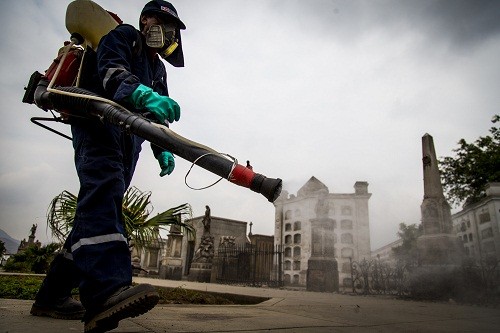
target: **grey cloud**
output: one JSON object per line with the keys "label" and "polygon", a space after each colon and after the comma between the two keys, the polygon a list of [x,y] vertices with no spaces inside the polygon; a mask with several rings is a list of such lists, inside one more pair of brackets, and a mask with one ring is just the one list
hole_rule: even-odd
{"label": "grey cloud", "polygon": [[308,31],[312,34],[324,34],[333,36],[345,42],[354,42],[366,33],[376,29],[390,31],[395,34],[410,30],[424,34],[427,42],[433,43],[438,42],[448,44],[457,49],[472,47],[500,33],[500,2],[493,0],[399,0],[369,0],[351,1],[347,0],[297,1],[282,1],[276,0],[268,2],[268,8],[280,17],[286,17],[293,22],[296,26]]}

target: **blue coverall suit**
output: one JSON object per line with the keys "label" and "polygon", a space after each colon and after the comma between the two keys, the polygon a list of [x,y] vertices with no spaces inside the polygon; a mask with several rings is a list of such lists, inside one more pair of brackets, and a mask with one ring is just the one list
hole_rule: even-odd
{"label": "blue coverall suit", "polygon": [[[122,219],[122,203],[125,192],[131,181],[141,149],[143,139],[125,132],[116,126],[94,119],[74,120],[71,125],[75,155],[75,164],[80,183],[74,226],[64,246],[66,252],[59,266],[56,262],[51,268],[45,282],[45,294],[42,286],[41,295],[69,296],[67,289],[79,282],[80,298],[84,306],[88,309],[102,303],[120,287],[131,285],[132,281],[131,257]],[[125,106],[130,110],[137,112],[147,110],[136,110],[126,101],[139,84],[150,87],[161,95],[168,96],[165,66],[156,55],[152,63],[148,55],[143,35],[132,26],[123,24],[117,27],[101,39],[97,52],[98,76],[103,89],[93,89],[98,93]],[[152,146],[155,156],[162,149]]]}

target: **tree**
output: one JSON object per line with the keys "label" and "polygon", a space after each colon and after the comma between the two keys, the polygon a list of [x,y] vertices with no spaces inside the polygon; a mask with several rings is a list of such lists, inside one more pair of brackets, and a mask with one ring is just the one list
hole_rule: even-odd
{"label": "tree", "polygon": [[6,253],[6,249],[5,244],[1,239],[0,242],[0,256],[2,256]]}
{"label": "tree", "polygon": [[397,259],[405,262],[409,264],[416,264],[418,259],[417,240],[418,237],[423,234],[423,225],[421,224],[417,225],[417,224],[406,225],[405,223],[400,223],[399,228],[398,235],[402,241],[402,245],[392,248],[394,254]]}
{"label": "tree", "polygon": [[[440,159],[440,170],[445,192],[448,200],[451,204],[456,205],[463,203],[467,205],[478,201],[485,196],[485,190],[487,183],[500,181],[500,131],[498,127],[492,126],[490,130],[491,135],[480,137],[473,143],[467,143],[465,139],[462,139],[458,142],[459,148],[452,150],[456,153],[456,157],[445,157]],[[495,115],[492,120],[493,125],[500,120],[500,115]]]}
{"label": "tree", "polygon": [[[182,222],[185,216],[191,217],[192,213],[191,208],[188,203],[170,209],[150,218],[153,208],[150,199],[152,192],[143,192],[135,187],[130,187],[125,194],[122,209],[123,218],[126,232],[130,242],[139,247],[146,245],[159,238],[159,232],[167,226],[176,225],[187,232],[194,232],[193,227]],[[76,209],[77,197],[68,191],[63,191],[51,201],[48,211],[47,220],[53,234],[59,241],[64,242],[70,231],[73,226]]]}
{"label": "tree", "polygon": [[3,256],[6,252],[6,249],[5,244],[1,239],[0,242],[0,266],[4,265],[3,264]]}

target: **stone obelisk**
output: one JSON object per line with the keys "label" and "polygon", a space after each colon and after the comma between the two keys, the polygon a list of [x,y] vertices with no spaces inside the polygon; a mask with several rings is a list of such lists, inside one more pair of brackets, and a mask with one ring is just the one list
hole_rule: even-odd
{"label": "stone obelisk", "polygon": [[453,229],[451,217],[451,208],[444,196],[440,176],[433,139],[431,135],[425,134],[422,138],[424,197],[421,206],[421,216],[423,227],[423,235],[417,239],[417,243],[419,258],[420,265],[455,265],[460,263],[462,245],[453,233]]}

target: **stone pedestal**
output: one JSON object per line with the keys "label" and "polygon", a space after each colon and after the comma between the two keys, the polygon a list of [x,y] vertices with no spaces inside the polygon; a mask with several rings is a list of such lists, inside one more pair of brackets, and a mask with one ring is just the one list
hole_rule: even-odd
{"label": "stone pedestal", "polygon": [[308,260],[307,281],[307,291],[334,292],[339,290],[339,280],[338,265],[336,259],[332,258],[316,258],[312,257]]}
{"label": "stone pedestal", "polygon": [[334,292],[339,290],[339,279],[338,264],[335,258],[335,250],[334,246],[335,240],[335,221],[327,216],[330,209],[330,205],[328,199],[328,192],[324,191],[320,196],[316,205],[315,210],[317,218],[311,219],[311,225],[312,255],[308,261],[307,276],[307,282],[306,286],[308,291]]}
{"label": "stone pedestal", "polygon": [[420,265],[424,266],[433,265],[450,265],[454,266],[460,264],[462,259],[462,245],[455,235],[444,233],[436,234],[423,235],[417,238],[418,260]]}
{"label": "stone pedestal", "polygon": [[190,267],[190,269],[188,277],[188,281],[205,282],[209,283],[211,281],[212,267],[212,263],[192,263]]}
{"label": "stone pedestal", "polygon": [[181,280],[182,278],[182,259],[180,258],[167,258],[166,260],[162,261],[162,265],[160,267],[159,277],[162,279],[177,280]]}
{"label": "stone pedestal", "polygon": [[182,241],[183,235],[175,229],[171,228],[170,234],[168,235],[167,246],[166,250],[164,255],[162,255],[161,264],[159,273],[159,277],[163,279],[178,280],[182,280],[182,266],[183,262],[181,256],[181,251]]}
{"label": "stone pedestal", "polygon": [[210,282],[211,278],[212,264],[214,256],[214,237],[208,233],[204,233],[201,239],[201,242],[197,250],[194,255],[193,262],[191,263],[188,277],[188,281],[206,282]]}

